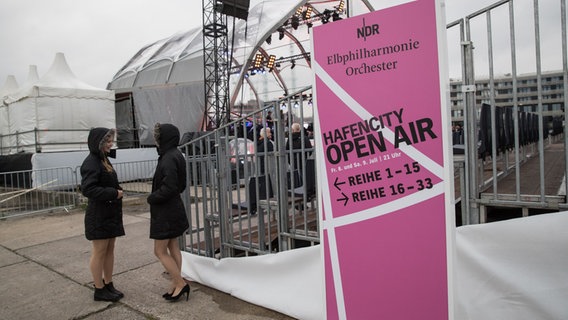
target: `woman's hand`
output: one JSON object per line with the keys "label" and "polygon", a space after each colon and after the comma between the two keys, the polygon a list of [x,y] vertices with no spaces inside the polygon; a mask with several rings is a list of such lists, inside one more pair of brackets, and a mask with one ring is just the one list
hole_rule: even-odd
{"label": "woman's hand", "polygon": [[118,192],[117,197],[117,199],[121,199],[123,196],[123,190],[117,189],[117,194]]}

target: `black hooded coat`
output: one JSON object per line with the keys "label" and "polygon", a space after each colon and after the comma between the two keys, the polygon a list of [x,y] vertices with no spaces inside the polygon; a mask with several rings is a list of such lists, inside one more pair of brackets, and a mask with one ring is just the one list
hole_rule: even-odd
{"label": "black hooded coat", "polygon": [[186,189],[186,163],[184,157],[177,147],[180,140],[180,133],[177,127],[171,124],[160,124],[155,129],[155,136],[158,147],[158,151],[159,157],[152,184],[152,191],[146,200],[150,205],[151,220],[150,227],[150,239],[171,239],[182,235],[189,227],[184,204],[180,195]]}
{"label": "black hooded coat", "polygon": [[101,149],[107,136],[114,136],[114,131],[110,129],[98,127],[90,130],[88,138],[89,155],[84,160],[80,169],[82,179],[81,182],[81,191],[84,196],[88,198],[88,203],[84,220],[85,228],[85,236],[88,240],[107,239],[125,235],[122,217],[122,199],[117,199],[119,189],[123,189],[119,186],[117,175],[114,169],[109,173],[103,164],[103,160],[108,156]]}

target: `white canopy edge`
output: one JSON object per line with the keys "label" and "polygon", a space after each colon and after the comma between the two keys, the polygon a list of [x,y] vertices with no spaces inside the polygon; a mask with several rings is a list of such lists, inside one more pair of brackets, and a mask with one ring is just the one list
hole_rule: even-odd
{"label": "white canopy edge", "polygon": [[[7,96],[5,100],[5,104],[10,104],[29,97],[38,97],[42,96],[51,97],[61,97],[95,99],[105,99],[114,100],[114,92],[107,90],[98,88],[90,85],[77,78],[73,73],[68,65],[63,53],[58,52],[48,72],[33,84],[33,77],[19,90]],[[32,69],[29,74],[33,73]]]}

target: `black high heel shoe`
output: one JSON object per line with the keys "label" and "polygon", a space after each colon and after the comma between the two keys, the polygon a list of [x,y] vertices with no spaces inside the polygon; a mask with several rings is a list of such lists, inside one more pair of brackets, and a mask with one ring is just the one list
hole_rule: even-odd
{"label": "black high heel shoe", "polygon": [[172,298],[171,297],[172,295],[175,290],[174,288],[174,291],[170,292],[172,293],[168,292],[165,293],[161,296],[166,299]]}
{"label": "black high heel shoe", "polygon": [[175,302],[179,301],[180,297],[186,294],[186,301],[188,301],[190,290],[189,284],[186,284],[179,293],[175,296],[174,297],[172,292],[172,295],[168,298],[165,299],[169,301],[171,302]]}

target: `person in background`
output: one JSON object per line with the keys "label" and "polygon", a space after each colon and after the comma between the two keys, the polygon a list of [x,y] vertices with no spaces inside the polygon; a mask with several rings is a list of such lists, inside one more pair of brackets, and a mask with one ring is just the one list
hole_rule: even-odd
{"label": "person in background", "polygon": [[309,123],[306,129],[307,135],[307,136],[310,140],[313,139],[314,139],[314,130],[313,123]]}
{"label": "person in background", "polygon": [[[295,171],[296,169],[301,170],[303,166],[303,161],[311,155],[312,151],[311,152],[312,146],[308,136],[304,135],[302,138],[302,126],[298,123],[293,123],[291,126],[291,137],[287,140],[285,148],[289,151],[289,163]],[[302,160],[302,146],[304,149],[305,158]],[[290,158],[294,159],[292,162]]]}
{"label": "person in background", "polygon": [[266,126],[272,130],[274,125],[274,120],[272,115],[272,111],[268,111],[266,115]]}
{"label": "person in background", "polygon": [[262,118],[259,114],[256,118],[255,124],[252,125],[249,129],[247,135],[247,139],[254,141],[255,135],[258,137],[260,130],[264,127],[262,123]]}
{"label": "person in background", "polygon": [[98,127],[90,130],[88,137],[89,154],[84,160],[80,168],[81,176],[81,192],[88,200],[84,221],[85,229],[85,237],[92,242],[92,250],[90,260],[90,269],[93,279],[95,289],[94,296],[94,301],[117,301],[125,295],[114,287],[112,278],[113,274],[115,241],[117,237],[125,235],[122,217],[122,205],[123,191],[119,184],[116,172],[108,159],[111,154],[115,133],[114,129]]}
{"label": "person in background", "polygon": [[272,136],[270,128],[267,127],[260,129],[256,147],[256,153],[258,156],[259,173],[264,176],[265,172],[265,165],[264,161],[266,154],[274,151],[273,141],[272,143],[271,138]]}
{"label": "person in background", "polygon": [[176,302],[185,294],[188,300],[190,288],[181,275],[182,258],[178,240],[189,227],[184,204],[180,195],[186,188],[186,164],[185,159],[177,147],[180,140],[180,133],[178,128],[171,124],[161,124],[157,123],[154,128],[154,136],[159,156],[157,165],[152,182],[152,190],[146,201],[150,204],[150,238],[154,240],[154,253],[171,277],[171,285],[169,291],[162,295],[167,301]]}

